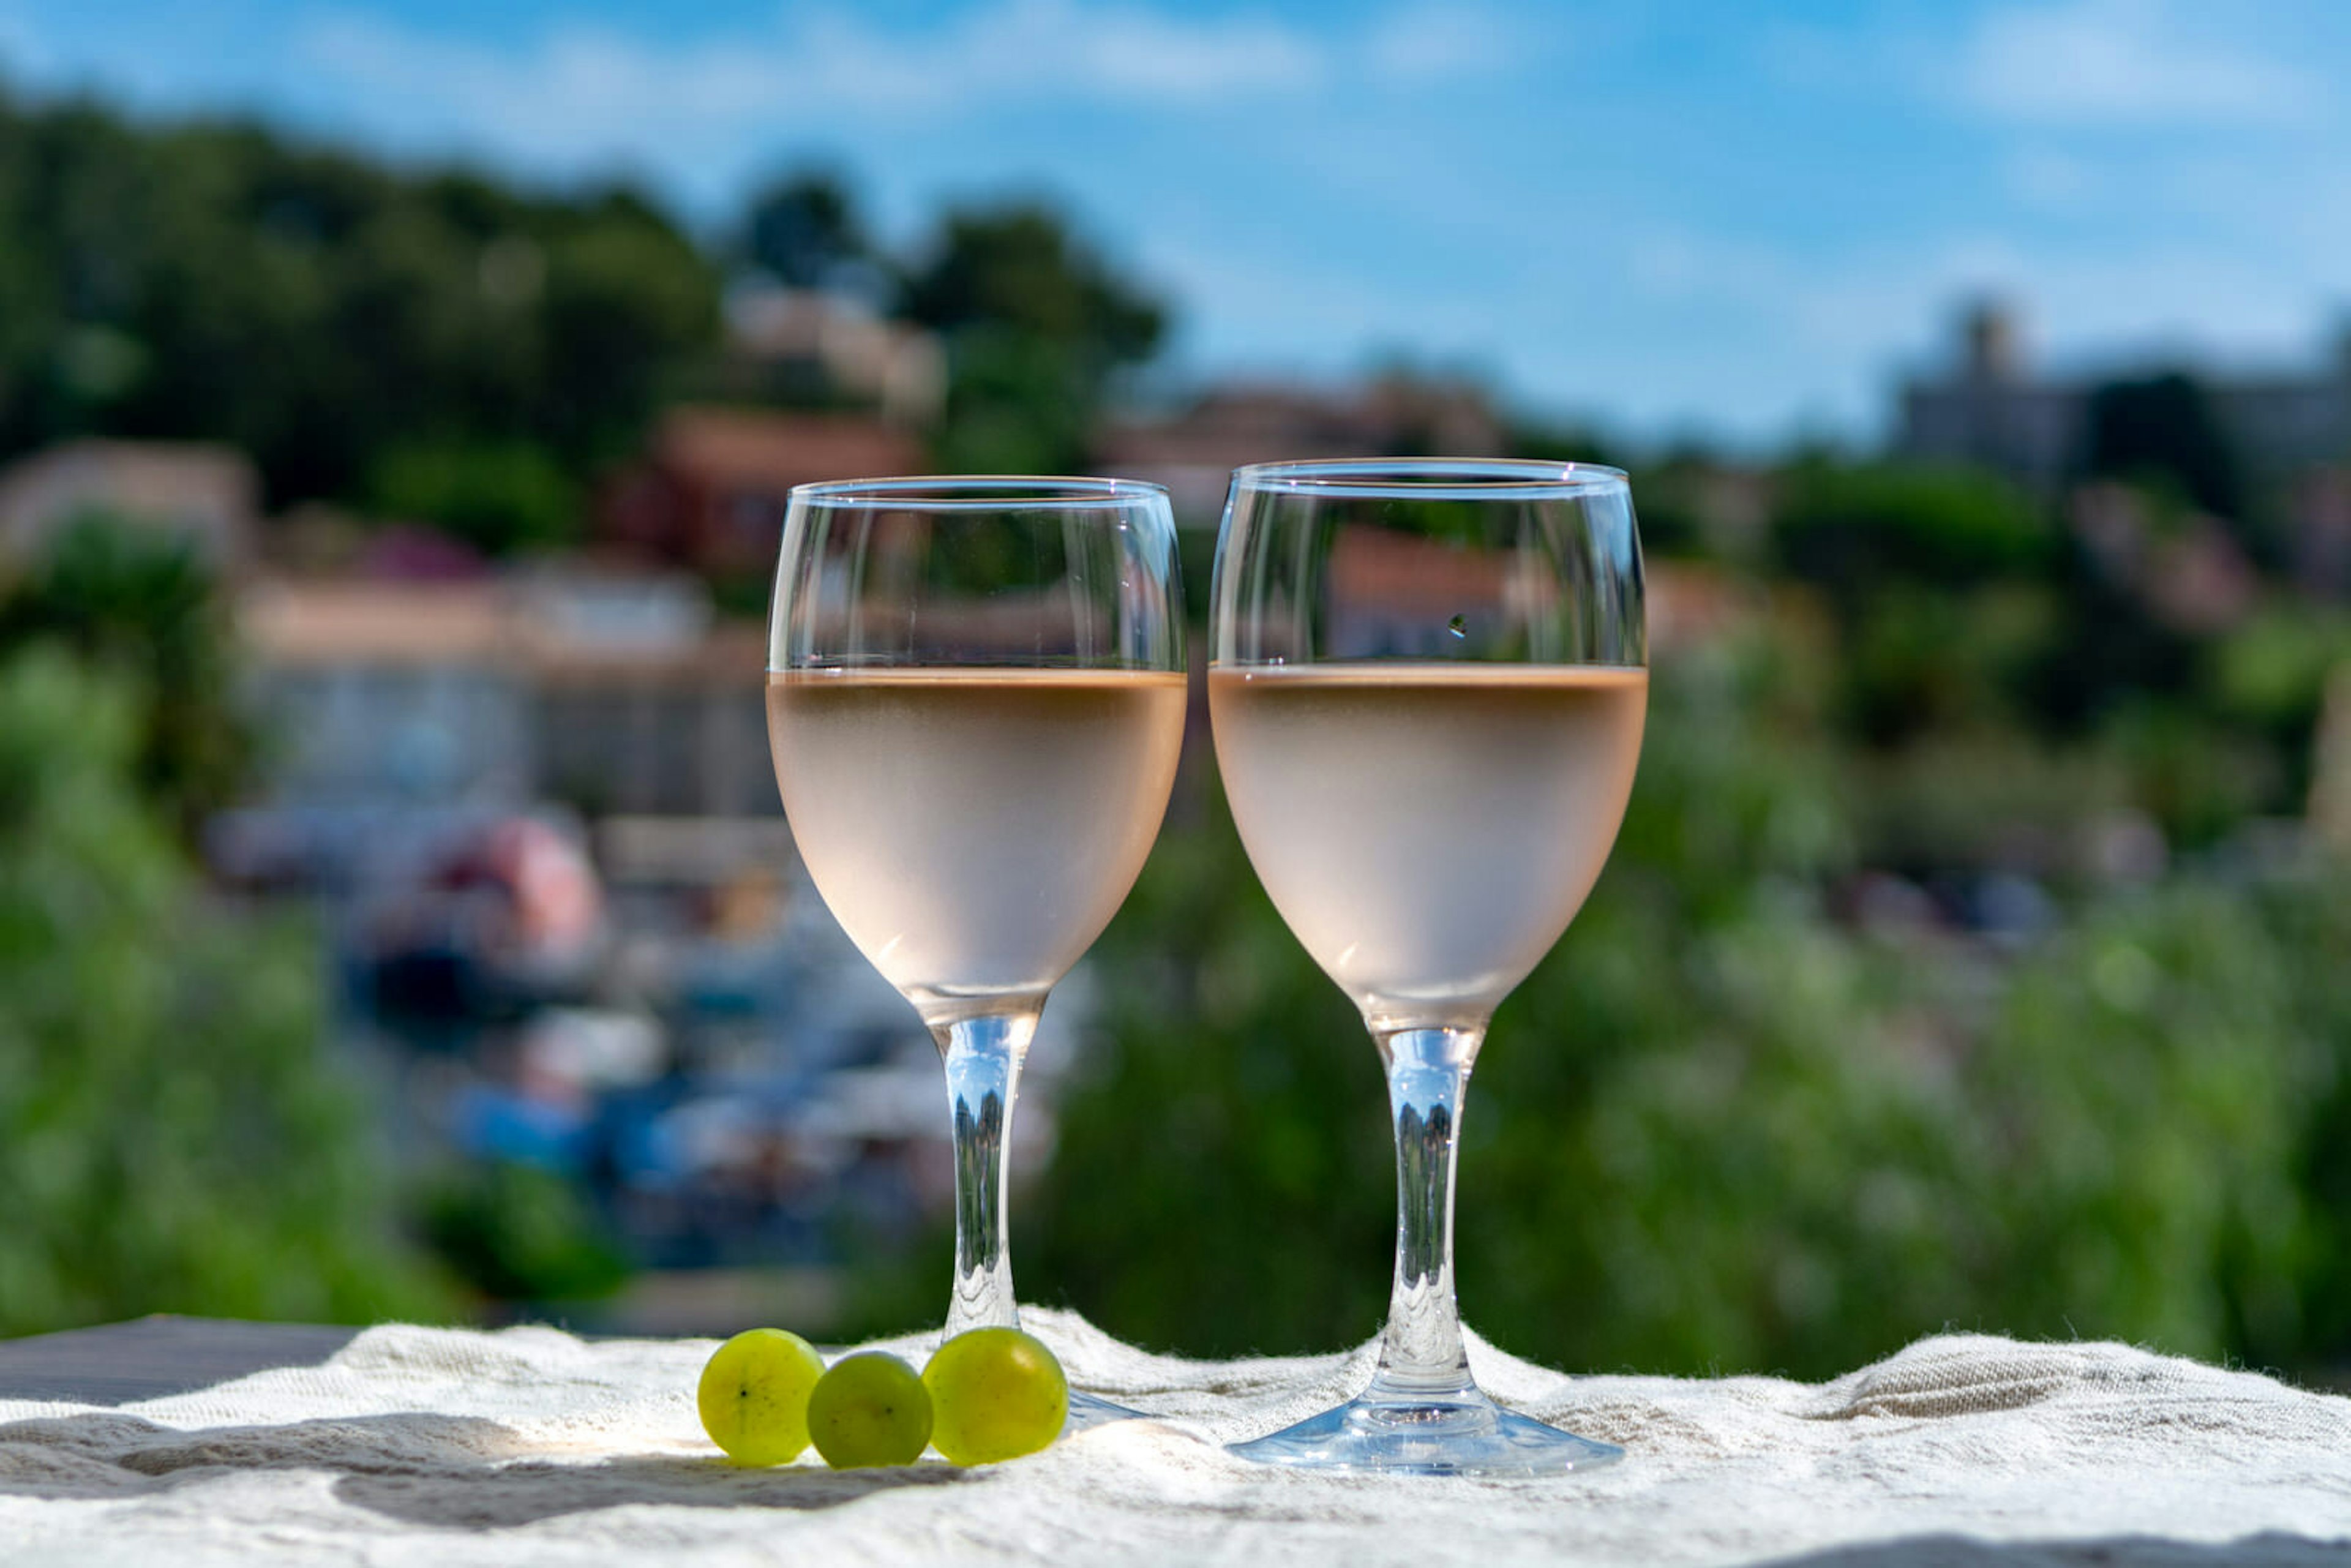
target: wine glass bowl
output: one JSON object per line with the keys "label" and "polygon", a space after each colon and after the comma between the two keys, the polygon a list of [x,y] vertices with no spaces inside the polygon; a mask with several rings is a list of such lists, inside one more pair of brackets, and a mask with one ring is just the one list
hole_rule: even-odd
{"label": "wine glass bowl", "polygon": [[1187,697],[1172,515],[1164,490],[1134,481],[983,476],[854,481],[795,488],[787,515],[772,602],[767,701],[771,751],[787,817],[810,880],[855,946],[906,997],[935,1038],[946,1064],[956,1174],[956,1267],[946,1332],[1017,1324],[1003,1199],[1019,1070],[1050,989],[1094,941],[1129,891],[1155,839],[1173,784]]}
{"label": "wine glass bowl", "polygon": [[1379,1371],[1358,1400],[1235,1450],[1269,1461],[1339,1469],[1524,1475],[1586,1469],[1621,1453],[1493,1406],[1469,1375],[1454,1303],[1451,1242],[1455,1142],[1463,1093],[1493,1009],[1561,936],[1604,867],[1632,787],[1646,709],[1646,656],[1641,565],[1627,481],[1613,468],[1496,460],[1375,459],[1259,465],[1236,471],[1218,544],[1211,614],[1210,712],[1218,763],[1238,830],[1270,899],[1311,956],[1356,1004],[1387,1069],[1398,1154],[1399,1249]]}

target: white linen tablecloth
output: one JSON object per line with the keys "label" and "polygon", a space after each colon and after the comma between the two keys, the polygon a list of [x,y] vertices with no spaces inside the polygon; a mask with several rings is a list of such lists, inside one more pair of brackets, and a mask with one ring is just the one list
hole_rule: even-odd
{"label": "white linen tablecloth", "polygon": [[[1249,1465],[1220,1448],[1336,1401],[1368,1378],[1374,1347],[1338,1356],[1201,1364],[1136,1352],[1067,1313],[1031,1310],[1028,1325],[1057,1349],[1078,1384],[1165,1417],[1095,1427],[1020,1462],[965,1472],[935,1460],[898,1470],[830,1472],[810,1454],[794,1468],[748,1472],[723,1465],[699,1432],[691,1393],[712,1341],[587,1343],[543,1327],[487,1333],[385,1325],[362,1333],[323,1366],[266,1372],[195,1393],[112,1408],[0,1401],[0,1563],[185,1567],[278,1561],[451,1567],[475,1563],[1503,1563],[2351,1564],[2351,1400],[2112,1343],[2026,1343],[1984,1336],[1937,1336],[1833,1382],[1562,1375],[1473,1343],[1476,1373],[1504,1403],[1629,1449],[1622,1464],[1581,1478],[1491,1482],[1316,1475]],[[925,1344],[883,1342],[918,1362]]]}

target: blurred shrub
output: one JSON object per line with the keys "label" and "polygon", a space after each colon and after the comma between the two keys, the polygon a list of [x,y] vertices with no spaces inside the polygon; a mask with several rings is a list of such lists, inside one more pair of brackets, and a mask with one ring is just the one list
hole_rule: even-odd
{"label": "blurred shrub", "polygon": [[625,1281],[631,1266],[611,1244],[574,1186],[560,1175],[513,1162],[494,1162],[467,1167],[444,1178],[423,1202],[425,1235],[437,1253],[471,1288],[494,1300],[515,1303],[572,1301],[608,1294]]}
{"label": "blurred shrub", "polygon": [[583,498],[568,471],[546,449],[527,442],[473,442],[408,443],[387,449],[371,465],[368,487],[369,504],[384,517],[433,523],[489,554],[501,555],[523,549],[557,547],[578,540],[583,518]]}
{"label": "blurred shrub", "polygon": [[2118,709],[2147,699],[2185,705],[2195,698],[2204,673],[2208,646],[2158,617],[2137,588],[2077,540],[2064,549],[2058,572],[2060,614],[2055,635],[2025,685],[2026,709],[2043,733],[2066,737],[2090,736]]}
{"label": "blurred shrub", "polygon": [[1819,584],[1844,605],[1895,580],[1958,588],[2043,570],[2056,559],[2056,540],[2038,507],[2007,483],[1983,471],[1897,464],[1846,465],[1819,460],[1797,464],[1782,476],[1773,507],[1772,530],[1781,561],[1797,578]]}
{"label": "blurred shrub", "polygon": [[2314,750],[2328,685],[2336,671],[2351,666],[2351,618],[2337,608],[2282,600],[2266,606],[2220,643],[2209,663],[2205,704],[2218,717],[2266,742],[2271,755],[2264,779],[2270,786],[2259,805],[2270,813],[2298,810],[2309,799],[2315,763]]}
{"label": "blurred shrub", "polygon": [[2064,616],[2048,586],[2063,556],[2047,517],[2027,497],[1989,474],[1890,464],[1851,465],[1819,460],[1794,465],[1777,486],[1771,529],[1780,564],[1793,577],[1820,590],[1834,612],[1844,653],[1835,673],[1838,705],[1846,726],[1872,746],[1896,746],[1940,727],[2004,718],[2039,672]]}
{"label": "blurred shrub", "polygon": [[307,931],[207,907],[193,868],[136,780],[143,700],[128,677],[88,669],[57,647],[32,647],[0,659],[0,1333],[20,1333],[153,1311],[339,1321],[437,1312],[446,1301],[395,1229],[387,1190],[356,1098],[322,1055],[321,957]]}
{"label": "blurred shrub", "polygon": [[2173,844],[2209,847],[2249,817],[2280,801],[2283,780],[2279,753],[2256,729],[2215,719],[2195,707],[2141,697],[2119,704],[2097,733],[2097,747],[2130,772],[2137,802],[2155,818]]}
{"label": "blurred shrub", "polygon": [[125,678],[138,706],[133,741],[137,785],[189,831],[204,812],[225,803],[241,783],[255,749],[254,732],[235,703],[235,669],[224,604],[215,594],[213,573],[184,541],[121,519],[93,513],[68,525],[0,600],[0,651],[50,640]]}
{"label": "blurred shrub", "polygon": [[2026,871],[2060,883],[2073,883],[2095,857],[2095,835],[2101,824],[2141,805],[2137,781],[2126,759],[2108,748],[2078,742],[2050,743],[2010,727],[1980,723],[1929,731],[1896,751],[1866,753],[1846,759],[1843,770],[1850,784],[1854,825],[1865,863],[1924,879],[1949,872]]}
{"label": "blurred shrub", "polygon": [[2308,1365],[2351,1350],[2351,1342],[2304,1313],[2327,1294],[2345,1227],[2304,1185],[2309,1161],[2351,1133],[2339,1110],[2326,1109],[2351,1072],[2351,1041],[2335,977],[2351,909],[2332,876],[2250,887],[2191,880],[2101,905],[2015,974],[1969,1069],[1978,1124],[1992,1145],[1980,1197],[2001,1249],[1977,1274],[1977,1310],[1987,1322],[2043,1334],[2119,1335],[2205,1356],[2229,1354],[2266,1364]]}
{"label": "blurred shrub", "polygon": [[2213,668],[2213,696],[2220,711],[2231,716],[2269,725],[2306,738],[2319,711],[2329,674],[2351,655],[2351,620],[2340,609],[2287,601],[2266,606],[2219,646]]}
{"label": "blurred shrub", "polygon": [[[2201,383],[2186,373],[2171,371],[2144,378],[2108,382],[2093,389],[2085,411],[2084,469],[2089,476],[2124,478],[2172,486],[2199,507],[2236,526],[2247,522],[2250,495],[2241,458]],[[2245,529],[2247,542],[2263,543]]]}

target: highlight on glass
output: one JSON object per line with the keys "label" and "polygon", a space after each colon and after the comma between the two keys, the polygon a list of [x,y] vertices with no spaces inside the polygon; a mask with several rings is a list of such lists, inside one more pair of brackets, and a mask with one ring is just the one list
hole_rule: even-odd
{"label": "highlight on glass", "polygon": [[1614,1461],[1623,1452],[1499,1407],[1476,1386],[1456,1313],[1452,1248],[1457,1139],[1466,1087],[1495,1008],[1560,938],[1602,872],[1627,804],[1644,731],[1647,683],[1642,568],[1629,486],[1621,471],[1582,465],[1489,460],[1374,459],[1263,465],[1236,471],[1218,542],[1212,593],[1208,691],[1217,757],[1236,823],[1255,870],[1290,931],[1356,1005],[1387,1071],[1396,1149],[1399,1214],[1391,1304],[1377,1370],[1363,1396],[1234,1450],[1264,1462],[1361,1470],[1509,1475],[1554,1475]]}
{"label": "highlight on glass", "polygon": [[945,1057],[956,1181],[956,1265],[946,1332],[1019,1324],[1007,1244],[1006,1172],[1019,1069],[1050,991],[1092,945],[1125,897],[1154,841],[1171,794],[1187,700],[1173,517],[1162,488],[1124,479],[989,477],[885,479],[803,486],[791,492],[772,601],[767,703],[772,758],[789,826],[814,885],[855,945],[918,1011]]}

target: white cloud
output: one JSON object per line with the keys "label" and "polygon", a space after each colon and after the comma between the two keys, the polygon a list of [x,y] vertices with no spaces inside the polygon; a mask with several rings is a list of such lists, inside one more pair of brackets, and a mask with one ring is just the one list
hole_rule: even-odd
{"label": "white cloud", "polygon": [[502,50],[349,12],[320,16],[296,33],[294,57],[329,93],[359,90],[372,103],[399,102],[408,117],[432,119],[502,152],[572,164],[601,162],[622,151],[667,162],[727,140],[867,114],[900,120],[946,118],[977,105],[1040,99],[1165,105],[1206,103],[1235,96],[1315,85],[1329,68],[1327,52],[1315,39],[1275,21],[1245,17],[1194,24],[1134,7],[1081,7],[1071,0],[999,0],[924,34],[883,32],[848,11],[789,12],[770,29],[673,44],[579,23],[558,26],[520,49]]}
{"label": "white cloud", "polygon": [[2262,126],[2301,122],[2314,114],[2325,99],[2322,82],[2297,66],[2264,57],[2228,35],[2228,11],[2185,12],[2163,0],[2068,0],[2059,5],[2008,5],[1981,14],[1960,46],[1953,84],[1962,102],[1994,119],[2020,123],[2130,127],[2171,124]]}
{"label": "white cloud", "polygon": [[1510,61],[1519,40],[1513,26],[1484,5],[1432,1],[1391,13],[1373,22],[1363,38],[1362,56],[1372,75],[1400,83],[1455,78],[1499,70]]}
{"label": "white cloud", "polygon": [[585,24],[559,24],[520,48],[501,49],[350,11],[322,15],[296,31],[294,58],[328,94],[354,89],[509,152],[578,164],[628,148],[670,159],[677,147],[872,114],[901,120],[942,120],[976,109],[1029,101],[1166,108],[1209,106],[1280,93],[1310,94],[1348,77],[1423,82],[1489,70],[1508,60],[1504,26],[1484,9],[1405,8],[1325,37],[1269,14],[1202,18],[1140,5],[1084,5],[1076,0],[984,0],[983,4],[926,29],[887,29],[848,9],[792,7],[767,27],[680,44]]}
{"label": "white cloud", "polygon": [[2008,159],[2004,173],[2009,190],[2024,204],[2037,209],[2062,210],[2074,207],[2094,193],[2101,183],[2097,173],[2086,160],[2048,147],[2033,146],[2022,149]]}
{"label": "white cloud", "polygon": [[1245,17],[1207,24],[1186,23],[1134,7],[1081,10],[1066,0],[1016,0],[1002,11],[980,17],[978,26],[987,29],[1003,80],[1017,83],[1030,79],[1022,71],[1041,62],[1047,71],[1090,90],[1089,96],[1116,97],[1130,94],[1158,102],[1210,99],[1311,84],[1320,79],[1329,64],[1321,44],[1275,20]]}

